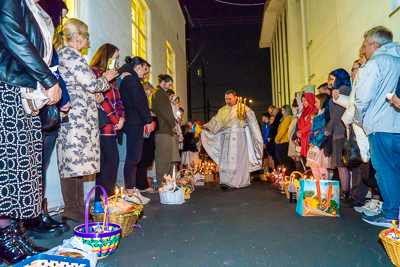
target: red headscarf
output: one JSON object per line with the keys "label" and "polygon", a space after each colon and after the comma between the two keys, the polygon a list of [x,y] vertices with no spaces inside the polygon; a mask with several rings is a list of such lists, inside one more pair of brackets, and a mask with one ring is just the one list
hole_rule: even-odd
{"label": "red headscarf", "polygon": [[298,125],[299,131],[302,135],[301,140],[301,155],[305,157],[307,156],[309,146],[308,142],[312,124],[311,121],[311,114],[315,112],[317,112],[317,110],[315,106],[315,95],[312,93],[305,93],[304,96],[306,99],[308,103],[308,107],[303,106],[303,112],[299,120],[298,121]]}

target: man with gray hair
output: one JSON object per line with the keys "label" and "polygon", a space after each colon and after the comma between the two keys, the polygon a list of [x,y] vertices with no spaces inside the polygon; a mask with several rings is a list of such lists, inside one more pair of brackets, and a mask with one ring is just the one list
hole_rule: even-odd
{"label": "man with gray hair", "polygon": [[369,61],[362,66],[363,70],[363,74],[357,86],[357,90],[355,100],[355,112],[354,119],[355,123],[361,125],[368,136],[370,145],[372,163],[376,171],[376,177],[381,194],[384,201],[382,208],[382,214],[375,216],[369,216],[363,215],[363,220],[371,224],[384,227],[392,227],[391,220],[397,221],[399,213],[400,198],[400,112],[386,98],[387,94],[395,91],[400,74],[400,47],[398,42],[393,42],[393,35],[390,30],[382,26],[377,26],[365,32],[364,36],[363,51]]}

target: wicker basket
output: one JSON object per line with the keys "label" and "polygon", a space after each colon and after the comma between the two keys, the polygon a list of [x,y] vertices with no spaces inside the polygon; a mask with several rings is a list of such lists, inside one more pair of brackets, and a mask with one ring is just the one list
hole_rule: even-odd
{"label": "wicker basket", "polygon": [[275,181],[275,176],[272,174],[270,174],[266,176],[268,181],[269,182],[274,183]]}
{"label": "wicker basket", "polygon": [[196,181],[195,180],[194,175],[192,171],[188,169],[183,169],[179,171],[178,171],[176,175],[176,183],[178,187],[180,187],[182,186],[190,189],[190,192],[193,192],[195,188]]}
{"label": "wicker basket", "polygon": [[259,175],[261,180],[262,181],[268,181],[267,176],[266,174],[261,174]]}
{"label": "wicker basket", "polygon": [[162,204],[173,205],[179,205],[185,202],[184,197],[185,199],[185,190],[181,188],[176,188],[179,190],[175,191],[165,191],[159,190],[160,200],[160,201]]}
{"label": "wicker basket", "polygon": [[386,229],[380,232],[379,236],[385,248],[387,254],[394,265],[399,267],[400,265],[400,242],[394,240],[386,236],[386,232],[387,232],[393,229],[390,228],[388,229]]}
{"label": "wicker basket", "polygon": [[[113,253],[117,248],[119,244],[121,233],[121,226],[113,223],[109,223],[108,216],[108,208],[105,213],[105,228],[108,232],[103,232],[97,233],[97,230],[101,229],[103,225],[103,222],[97,222],[89,223],[89,208],[90,198],[95,189],[95,188],[99,187],[103,192],[104,196],[107,197],[107,194],[104,188],[100,185],[95,185],[91,190],[88,195],[86,202],[85,209],[85,224],[79,225],[74,228],[74,235],[80,239],[83,243],[91,246],[93,252],[97,253],[98,258],[101,259]],[[108,207],[108,200],[106,197],[104,205]]]}
{"label": "wicker basket", "polygon": [[[139,218],[139,216],[143,209],[142,201],[135,195],[128,193],[124,193],[124,195],[128,195],[136,198],[140,201],[140,205],[138,204],[134,204],[135,209],[128,211],[119,213],[115,213],[109,214],[109,222],[121,225],[121,236],[124,237],[133,232],[134,226],[137,222]],[[90,207],[90,212],[95,222],[102,222],[104,214],[99,214],[93,213],[94,206]],[[115,195],[108,198],[108,201],[111,202],[115,200]]]}

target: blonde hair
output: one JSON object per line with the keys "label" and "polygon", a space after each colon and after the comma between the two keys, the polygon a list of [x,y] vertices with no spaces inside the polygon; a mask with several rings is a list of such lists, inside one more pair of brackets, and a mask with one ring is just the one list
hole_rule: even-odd
{"label": "blonde hair", "polygon": [[61,49],[66,46],[67,46],[68,42],[71,42],[73,38],[73,34],[76,32],[82,35],[87,34],[88,32],[88,27],[83,21],[73,18],[66,20],[64,24],[62,25],[61,26],[61,30],[55,34],[55,36],[54,45],[57,51]]}
{"label": "blonde hair", "polygon": [[153,85],[148,82],[144,82],[143,85],[143,87],[146,93],[150,91],[153,92],[154,90],[154,89]]}

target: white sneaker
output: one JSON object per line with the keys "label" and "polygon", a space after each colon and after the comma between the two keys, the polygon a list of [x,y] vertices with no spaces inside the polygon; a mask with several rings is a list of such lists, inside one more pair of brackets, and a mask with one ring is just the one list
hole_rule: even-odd
{"label": "white sneaker", "polygon": [[371,206],[375,206],[376,202],[378,202],[378,200],[373,199],[371,200],[367,200],[364,205],[365,206],[359,207],[354,207],[354,210],[360,213],[362,213],[364,209],[366,209],[370,207]]}
{"label": "white sneaker", "polygon": [[367,215],[368,216],[374,216],[379,215],[382,211],[382,206],[383,202],[378,201],[374,204],[376,205],[372,205],[367,208],[363,210],[363,213]]}
{"label": "white sneaker", "polygon": [[141,199],[143,205],[147,204],[148,202],[149,204],[150,198],[145,197],[141,195],[140,191],[137,189],[136,188],[136,192],[133,194],[137,196]]}
{"label": "white sneaker", "polygon": [[[147,204],[150,200],[150,199],[145,197],[141,195],[138,189],[136,189],[136,192],[132,194],[136,196],[142,201],[142,204]],[[140,205],[140,201],[135,197],[124,194],[124,199],[128,201],[133,203],[138,204]]]}

